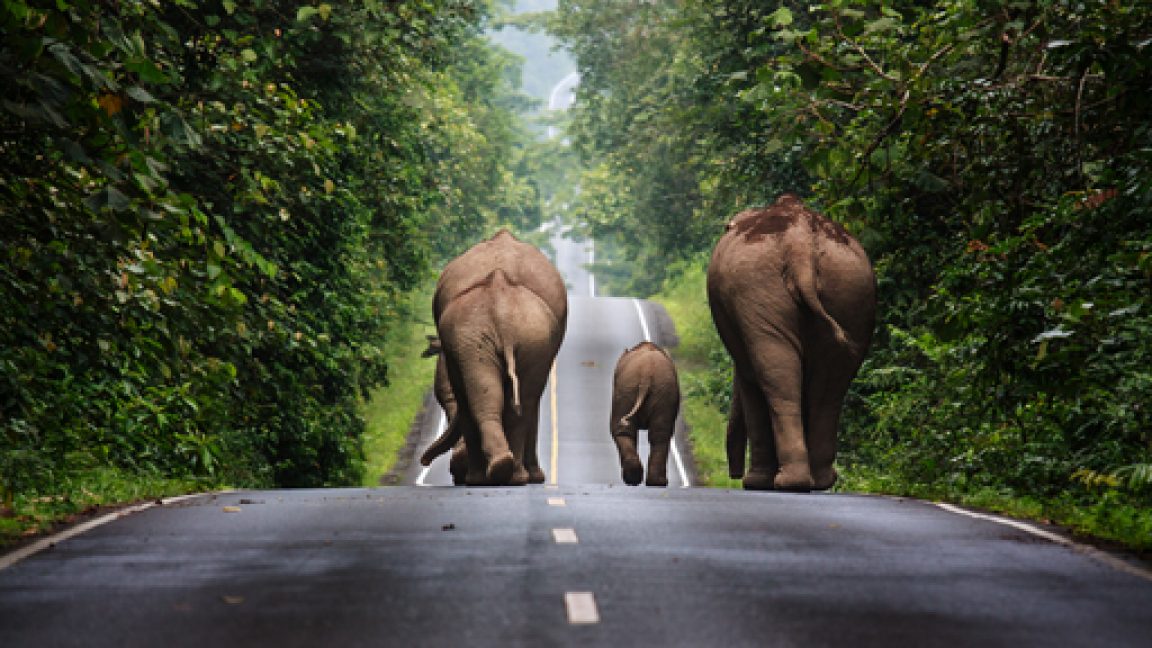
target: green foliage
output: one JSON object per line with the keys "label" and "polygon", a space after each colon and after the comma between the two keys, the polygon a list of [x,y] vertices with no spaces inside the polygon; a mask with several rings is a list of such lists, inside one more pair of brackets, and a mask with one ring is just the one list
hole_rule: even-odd
{"label": "green foliage", "polygon": [[572,207],[573,214],[598,242],[612,241],[631,264],[630,278],[621,289],[641,296],[659,291],[667,267],[708,247],[733,212],[753,204],[772,202],[780,192],[798,190],[806,177],[796,162],[796,151],[784,147],[762,121],[758,111],[740,96],[757,82],[750,70],[777,47],[762,37],[776,10],[754,2],[621,3],[602,0],[565,0],[548,28],[576,55],[581,78],[570,131],[588,169]]}
{"label": "green foliage", "polygon": [[407,314],[400,319],[394,332],[388,339],[384,349],[385,356],[389,362],[389,384],[372,389],[361,405],[366,424],[364,439],[365,468],[362,484],[367,487],[379,486],[383,477],[391,471],[404,448],[412,424],[423,405],[425,396],[432,384],[436,360],[421,356],[427,347],[427,335],[436,334],[430,313],[434,281],[430,278],[421,288],[405,296],[404,309]]}
{"label": "green foliage", "polygon": [[682,389],[684,415],[687,422],[697,473],[703,483],[717,487],[739,487],[739,481],[729,479],[725,439],[732,375],[730,366],[726,361],[726,353],[713,325],[707,304],[700,298],[704,295],[706,258],[701,257],[684,264],[653,298],[663,304],[676,325],[679,344],[669,350],[676,363]]}
{"label": "green foliage", "polygon": [[[646,276],[632,279],[631,289],[646,293],[679,261],[707,251],[730,214],[791,189],[854,232],[869,252],[878,273],[881,315],[876,342],[845,407],[842,458],[848,469],[879,475],[869,483],[954,497],[986,491],[1094,507],[1122,492],[1128,505],[1152,510],[1144,467],[1152,460],[1152,412],[1147,405],[1152,328],[1147,299],[1152,281],[1152,134],[1147,118],[1152,112],[1152,9],[1144,4],[1049,2],[988,3],[977,0],[877,3],[849,0],[823,4],[726,2],[628,3],[567,0],[551,27],[576,54],[583,81],[572,133],[589,166],[578,206],[597,238],[613,237]],[[1106,475],[1106,488],[1073,476]],[[716,379],[711,400],[722,401],[726,388]],[[722,358],[712,373],[721,377],[728,362]]]}
{"label": "green foliage", "polygon": [[860,390],[868,414],[848,426],[848,447],[915,482],[945,482],[961,490],[1002,485],[1019,492],[1055,495],[1068,488],[1076,469],[1106,470],[1149,455],[1151,415],[1142,401],[1149,387],[1147,335],[1152,325],[1145,307],[1152,231],[1146,218],[1152,199],[1146,88],[1152,72],[1146,55],[1149,11],[1135,8],[1112,12],[1101,6],[1080,10],[1064,4],[1006,6],[991,14],[979,3],[958,1],[878,10],[859,2],[813,11],[805,32],[782,26],[775,36],[796,46],[757,72],[763,77],[794,82],[764,84],[748,95],[780,129],[781,137],[806,148],[817,194],[830,212],[860,232],[877,264],[884,312],[881,341],[862,375]]}
{"label": "green foliage", "polygon": [[458,250],[501,219],[538,220],[538,200],[507,162],[524,139],[512,118],[508,54],[491,49],[481,37],[489,6],[466,0],[304,4],[270,0],[247,3],[201,1],[96,3],[15,0],[0,7],[0,158],[0,242],[0,493],[5,507],[31,493],[53,494],[78,475],[107,469],[196,480],[204,484],[309,486],[359,483],[362,467],[360,399],[389,376],[383,349],[403,316],[401,295],[423,282],[433,262]]}

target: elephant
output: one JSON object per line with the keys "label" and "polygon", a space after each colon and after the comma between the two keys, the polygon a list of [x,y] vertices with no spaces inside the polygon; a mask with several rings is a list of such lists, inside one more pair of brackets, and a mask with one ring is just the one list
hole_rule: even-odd
{"label": "elephant", "polygon": [[619,453],[624,483],[633,486],[638,485],[645,474],[637,452],[637,435],[640,428],[648,430],[650,445],[646,486],[667,487],[667,462],[676,420],[680,405],[680,392],[676,368],[668,354],[660,347],[650,342],[643,342],[624,352],[618,360],[614,371],[610,425],[611,433]]}
{"label": "elephant", "polygon": [[540,398],[566,330],[567,294],[560,274],[539,250],[502,230],[490,239],[480,243],[449,263],[441,275],[432,304],[440,343],[443,363],[448,389],[456,403],[456,415],[451,417],[447,431],[424,452],[420,462],[425,465],[463,439],[466,470],[454,469],[454,482],[462,471],[464,482],[471,485],[541,483],[545,480],[536,449]]}
{"label": "elephant", "polygon": [[[454,392],[452,390],[438,335],[427,335],[429,346],[423,353],[422,357],[437,357],[433,390],[434,396],[444,412],[446,422],[449,426],[456,416],[458,408]],[[453,445],[450,463],[450,471],[454,484],[459,485],[464,484],[467,470],[467,461],[466,448],[462,437]]]}
{"label": "elephant", "polygon": [[[871,264],[861,244],[836,223],[807,208],[794,194],[783,194],[768,208],[741,212],[730,221],[715,247],[707,271],[707,293],[715,327],[734,364],[733,396],[727,431],[727,450],[730,476],[743,479],[744,489],[796,491],[826,490],[836,483],[837,432],[845,394],[860,367],[871,341],[876,315],[876,283]],[[745,452],[750,463],[745,474]]]}
{"label": "elephant", "polygon": [[562,277],[546,256],[536,247],[519,240],[506,229],[502,229],[490,239],[479,243],[450,262],[441,273],[433,300],[433,311],[434,321],[438,322],[445,305],[498,267],[512,283],[524,286],[536,293],[548,306],[558,319],[562,333],[566,326],[568,305],[567,290]]}

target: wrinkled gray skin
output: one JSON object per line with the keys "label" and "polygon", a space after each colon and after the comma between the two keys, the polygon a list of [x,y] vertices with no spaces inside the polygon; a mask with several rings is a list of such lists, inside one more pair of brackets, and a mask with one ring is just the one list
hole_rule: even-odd
{"label": "wrinkled gray skin", "polygon": [[433,304],[449,391],[456,398],[457,410],[444,434],[429,447],[420,460],[425,465],[463,439],[467,461],[464,482],[471,485],[541,483],[546,479],[537,457],[537,434],[540,397],[565,331],[567,315],[567,294],[560,274],[541,252],[503,230],[450,262],[439,280]]}
{"label": "wrinkled gray skin", "polygon": [[[457,413],[457,405],[452,389],[438,336],[427,336],[429,345],[421,357],[437,357],[434,382],[434,394],[439,404],[444,411],[446,423],[450,426]],[[462,437],[453,445],[450,463],[450,471],[455,485],[464,485],[467,469],[467,457],[465,444]]]}
{"label": "wrinkled gray skin", "polygon": [[[786,194],[769,208],[739,213],[729,224],[714,250],[707,274],[708,297],[716,328],[734,363],[733,403],[728,426],[728,457],[731,477],[742,478],[745,489],[802,491],[829,489],[838,478],[833,464],[837,450],[837,433],[844,396],[868,349],[875,322],[875,280],[869,260],[858,242],[837,224],[804,207],[797,197]],[[745,473],[745,449],[750,465]]]}
{"label": "wrinkled gray skin", "polygon": [[662,348],[650,342],[644,342],[622,353],[614,370],[610,429],[618,450],[622,471],[622,477],[626,484],[636,486],[645,476],[637,450],[638,429],[647,429],[650,446],[646,486],[667,487],[667,462],[676,419],[680,404],[680,392],[676,370],[672,360]]}

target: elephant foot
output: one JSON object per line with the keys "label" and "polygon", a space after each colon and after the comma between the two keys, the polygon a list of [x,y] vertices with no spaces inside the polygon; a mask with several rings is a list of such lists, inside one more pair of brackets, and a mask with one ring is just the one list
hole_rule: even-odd
{"label": "elephant foot", "polygon": [[467,482],[468,460],[466,454],[462,453],[459,458],[454,452],[451,459],[450,470],[454,485],[461,485]]}
{"label": "elephant foot", "polygon": [[638,458],[632,457],[622,460],[622,476],[623,480],[627,485],[634,486],[639,485],[643,477],[643,467]]}
{"label": "elephant foot", "polygon": [[516,462],[514,457],[511,452],[505,452],[491,459],[488,464],[486,475],[488,483],[492,485],[506,485],[510,483],[516,468]]}
{"label": "elephant foot", "polygon": [[649,487],[667,487],[668,483],[668,480],[666,476],[661,476],[653,475],[650,471],[645,483]]}
{"label": "elephant foot", "polygon": [[772,474],[755,470],[751,470],[743,476],[743,488],[746,490],[773,490],[774,486],[774,477]]}
{"label": "elephant foot", "polygon": [[509,482],[509,485],[516,486],[523,486],[530,482],[530,473],[522,465],[518,463],[513,471],[512,476]]}
{"label": "elephant foot", "polygon": [[533,484],[538,484],[546,482],[546,476],[543,470],[538,466],[533,466],[528,469],[528,483]]}
{"label": "elephant foot", "polygon": [[838,481],[838,474],[835,468],[830,467],[825,470],[818,470],[813,473],[813,490],[826,490],[832,487]]}
{"label": "elephant foot", "polygon": [[782,466],[775,476],[773,482],[774,489],[783,491],[798,492],[808,492],[812,490],[814,486],[814,481],[810,471],[807,466],[792,468],[786,466]]}

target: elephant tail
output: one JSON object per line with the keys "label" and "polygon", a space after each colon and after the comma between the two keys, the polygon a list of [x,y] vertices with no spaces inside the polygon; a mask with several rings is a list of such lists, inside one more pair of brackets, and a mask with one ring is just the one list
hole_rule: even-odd
{"label": "elephant tail", "polygon": [[447,429],[428,447],[422,455],[420,461],[421,465],[425,466],[429,466],[433,460],[453,447],[462,435],[462,428],[454,418],[449,424]]}
{"label": "elephant tail", "polygon": [[818,274],[814,257],[806,263],[799,263],[795,269],[794,282],[795,288],[801,299],[811,312],[821,319],[830,327],[837,342],[852,352],[856,350],[856,345],[848,336],[842,327],[825,308],[819,297],[818,288]]}
{"label": "elephant tail", "polygon": [[507,372],[511,383],[512,395],[512,403],[513,409],[517,416],[522,415],[522,410],[520,398],[519,379],[516,369],[515,356],[514,350],[511,344],[505,343],[503,350]]}
{"label": "elephant tail", "polygon": [[641,379],[636,400],[631,410],[619,420],[620,425],[626,427],[630,425],[631,419],[639,410],[647,398],[651,385],[651,380],[648,375],[644,375]]}

